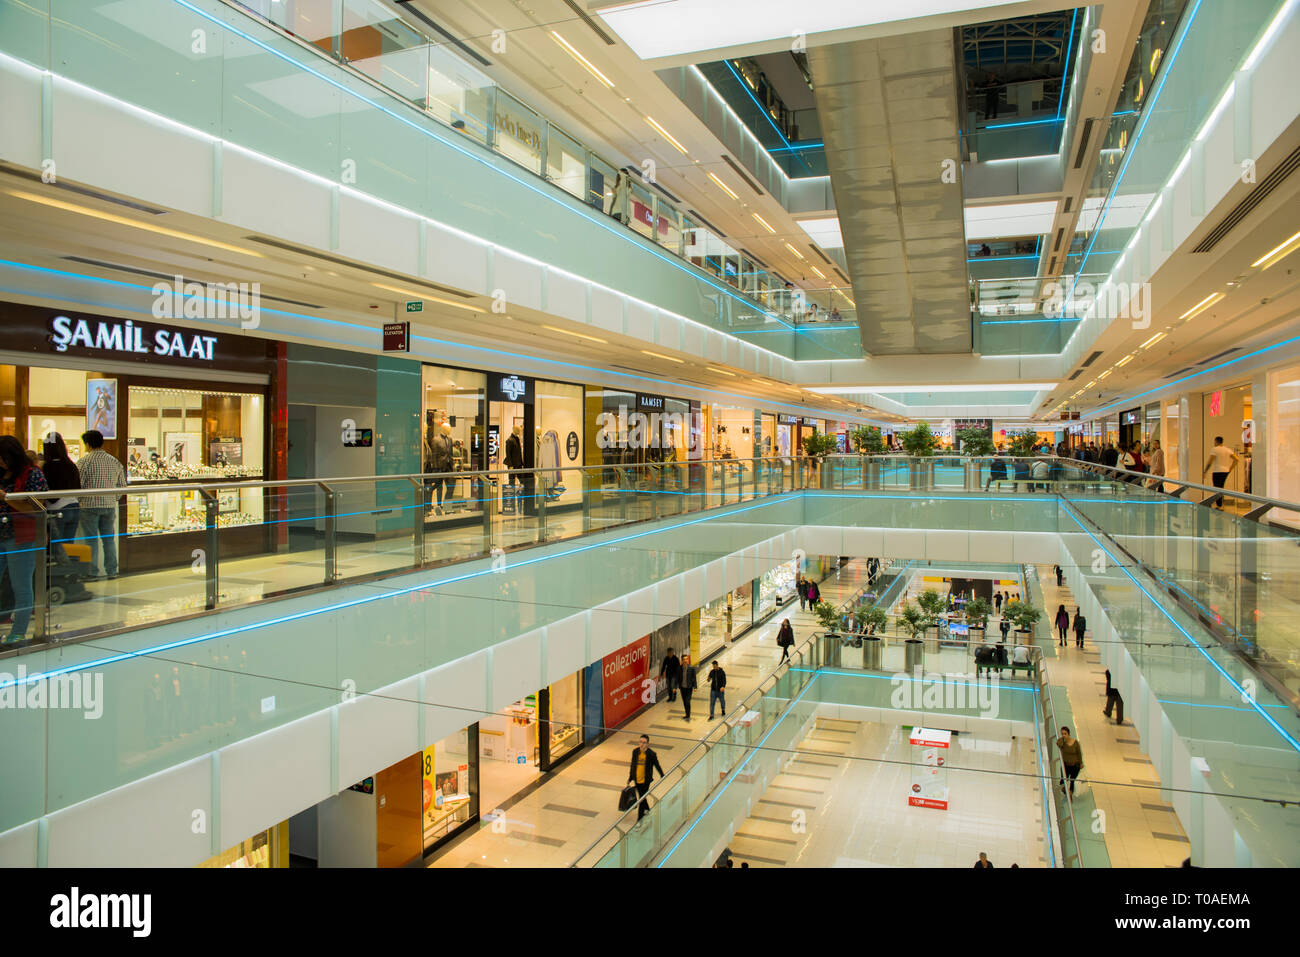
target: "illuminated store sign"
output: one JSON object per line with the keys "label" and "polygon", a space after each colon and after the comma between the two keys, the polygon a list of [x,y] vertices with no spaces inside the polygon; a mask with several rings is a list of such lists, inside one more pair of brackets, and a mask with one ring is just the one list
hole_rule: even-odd
{"label": "illuminated store sign", "polygon": [[51,343],[56,352],[65,352],[71,347],[112,352],[151,355],[213,362],[215,347],[219,340],[217,336],[197,334],[189,331],[140,323],[99,319],[73,318],[60,314],[50,321]]}

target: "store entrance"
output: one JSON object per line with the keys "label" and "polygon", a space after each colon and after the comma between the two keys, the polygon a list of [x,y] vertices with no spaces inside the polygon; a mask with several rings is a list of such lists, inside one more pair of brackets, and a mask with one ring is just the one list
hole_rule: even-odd
{"label": "store entrance", "polygon": [[[494,401],[489,403],[489,470],[496,471],[533,468],[533,442],[528,438],[533,432],[533,403]],[[533,479],[531,475],[521,474],[512,476],[495,475],[492,488],[498,502],[498,513],[506,520],[513,516],[535,514],[535,502],[531,493]]]}

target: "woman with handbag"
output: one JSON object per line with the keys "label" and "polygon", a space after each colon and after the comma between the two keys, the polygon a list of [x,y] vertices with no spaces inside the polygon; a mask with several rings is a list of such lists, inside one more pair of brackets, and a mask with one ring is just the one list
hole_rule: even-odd
{"label": "woman with handbag", "polygon": [[789,660],[789,649],[794,643],[794,635],[792,626],[788,618],[782,622],[776,638],[776,642],[781,649],[782,655],[779,663]]}
{"label": "woman with handbag", "polygon": [[48,486],[42,471],[30,462],[22,445],[15,437],[0,435],[0,557],[0,572],[7,570],[14,597],[13,622],[10,634],[0,643],[10,645],[24,642],[33,611],[34,593],[33,581],[36,555],[33,547],[37,517],[25,513],[35,511],[28,502],[11,505],[7,500],[8,494],[48,491]]}

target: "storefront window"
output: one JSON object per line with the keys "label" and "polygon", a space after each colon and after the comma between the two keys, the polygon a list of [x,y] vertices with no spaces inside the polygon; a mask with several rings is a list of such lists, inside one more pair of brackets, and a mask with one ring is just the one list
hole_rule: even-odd
{"label": "storefront window", "polygon": [[422,757],[423,801],[423,844],[426,851],[478,815],[478,755],[471,746],[471,738],[476,735],[474,727],[454,733],[424,750]]}
{"label": "storefront window", "polygon": [[[1292,502],[1300,501],[1300,365],[1294,365],[1268,374],[1269,404],[1267,421],[1271,436],[1268,452],[1267,494],[1273,498]],[[1300,513],[1279,510],[1281,519],[1290,524],[1300,523]]]}
{"label": "storefront window", "polygon": [[[424,430],[422,440],[422,470],[427,473],[464,473],[482,470],[486,435],[484,426],[486,378],[484,374],[426,364],[422,370]],[[469,475],[464,478],[430,480],[425,493],[425,505],[428,517],[453,516],[459,513],[481,513],[484,495],[476,489],[476,484]]]}
{"label": "storefront window", "polygon": [[126,447],[128,480],[187,482],[217,478],[260,479],[263,473],[263,446],[264,400],[262,395],[237,392],[198,391],[133,385],[129,389],[129,412]]}
{"label": "storefront window", "polygon": [[777,566],[764,574],[760,579],[759,606],[755,620],[760,620],[780,606],[786,604],[797,596],[795,584],[796,561],[792,560]]}
{"label": "storefront window", "polygon": [[539,772],[537,697],[531,694],[496,713],[483,717],[479,722],[479,774],[481,807],[489,812],[536,779]]}
{"label": "storefront window", "polygon": [[548,768],[582,744],[582,672],[576,672],[566,678],[550,685],[547,690],[549,735],[547,764]]}
{"label": "storefront window", "polygon": [[544,493],[548,504],[581,503],[582,485],[579,472],[571,471],[582,464],[583,420],[583,387],[576,385],[538,381],[535,406],[535,453],[533,461],[539,470],[539,492]]}
{"label": "storefront window", "polygon": [[288,867],[288,861],[282,860],[281,847],[281,833],[286,824],[280,824],[266,831],[260,832],[248,839],[199,864],[199,868],[265,868]]}

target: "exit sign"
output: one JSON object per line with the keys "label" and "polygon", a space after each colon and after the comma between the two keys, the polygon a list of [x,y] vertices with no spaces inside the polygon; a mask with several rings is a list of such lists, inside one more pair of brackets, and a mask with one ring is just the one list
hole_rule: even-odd
{"label": "exit sign", "polygon": [[405,311],[408,313],[422,313],[423,309],[423,302],[419,300],[409,300],[405,302]]}

